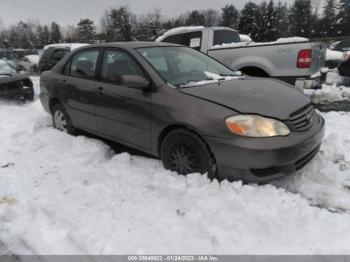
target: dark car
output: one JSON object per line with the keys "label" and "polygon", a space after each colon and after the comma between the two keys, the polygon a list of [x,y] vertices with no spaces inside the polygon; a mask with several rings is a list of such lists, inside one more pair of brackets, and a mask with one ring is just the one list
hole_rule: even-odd
{"label": "dark car", "polygon": [[34,96],[33,84],[31,80],[27,76],[17,73],[15,68],[13,68],[11,63],[4,59],[0,59],[0,98],[16,99],[25,100],[33,100]]}
{"label": "dark car", "polygon": [[346,77],[350,77],[350,51],[349,54],[345,57],[344,61],[340,64],[338,68],[339,74],[340,75]]}
{"label": "dark car", "polygon": [[65,44],[54,44],[46,46],[41,56],[40,55],[39,66],[39,72],[42,73],[42,72],[51,70],[64,56],[68,54],[75,49],[85,45],[87,44],[73,43],[69,43]]}
{"label": "dark car", "polygon": [[350,51],[350,39],[346,39],[348,40],[343,40],[337,43],[334,47],[334,49],[335,51],[346,52]]}
{"label": "dark car", "polygon": [[142,42],[125,42],[90,46],[77,50],[59,62],[53,70],[42,74],[40,99],[45,110],[53,116],[54,128],[70,133],[78,128],[148,153],[161,158],[166,169],[174,170],[181,174],[198,173],[208,173],[209,177],[223,179],[242,179],[246,181],[263,182],[292,173],[306,165],[318,153],[324,134],[324,120],[313,108],[308,97],[289,85],[277,80],[235,76],[235,72],[213,59],[193,49],[173,44]]}

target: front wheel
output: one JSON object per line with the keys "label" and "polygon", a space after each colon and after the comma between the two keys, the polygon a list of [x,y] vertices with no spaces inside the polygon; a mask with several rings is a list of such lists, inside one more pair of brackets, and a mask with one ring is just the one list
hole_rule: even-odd
{"label": "front wheel", "polygon": [[56,129],[67,133],[72,134],[74,133],[74,129],[71,123],[70,117],[69,116],[65,109],[61,104],[58,103],[54,105],[52,112],[53,124]]}
{"label": "front wheel", "polygon": [[191,131],[184,129],[176,129],[167,134],[164,139],[161,146],[161,158],[165,168],[177,172],[182,175],[185,175],[193,173],[198,173],[203,174],[207,173],[209,178],[212,179],[216,178],[216,166],[215,161],[208,147],[200,137]]}

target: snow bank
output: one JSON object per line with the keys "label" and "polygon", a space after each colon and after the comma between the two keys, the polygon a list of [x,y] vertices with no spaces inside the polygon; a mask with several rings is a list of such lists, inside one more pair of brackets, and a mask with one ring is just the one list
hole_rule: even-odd
{"label": "snow bank", "polygon": [[297,193],[308,199],[311,205],[326,208],[333,212],[350,212],[350,153],[349,148],[350,144],[350,135],[349,131],[350,125],[350,113],[338,112],[332,112],[323,114],[326,120],[326,133],[320,154],[317,155],[315,160],[302,171],[299,174],[285,178],[281,181],[275,182],[275,186],[281,186],[289,191]]}
{"label": "snow bank", "polygon": [[325,104],[337,102],[349,101],[350,104],[350,88],[348,87],[342,86],[338,86],[335,84],[332,85],[323,85],[321,89],[314,90],[310,89],[305,89],[304,92],[306,95],[310,97],[312,101],[316,104]]}
{"label": "snow bank", "polygon": [[162,35],[158,37],[155,41],[158,42],[160,42],[169,36],[172,35],[176,34],[181,33],[187,32],[195,30],[201,30],[205,28],[204,26],[189,26],[187,27],[180,27],[174,28],[170,30],[169,30]]}
{"label": "snow bank", "polygon": [[344,87],[345,82],[343,78],[338,74],[336,70],[328,71],[326,82],[327,83],[323,84],[321,89],[304,89],[303,91],[315,104],[324,105],[332,103],[350,101],[350,88],[345,86]]}
{"label": "snow bank", "polygon": [[[70,136],[53,129],[50,116],[41,109],[41,104],[37,101],[23,105],[0,102],[0,233],[0,253],[35,254],[210,254],[350,254],[350,215],[345,212],[350,211],[349,177],[350,113],[333,113],[325,114],[327,125],[325,142],[320,153],[310,165],[296,175],[279,180],[273,185],[244,185],[240,182],[219,184],[197,174],[186,177],[164,170],[160,161],[127,153],[115,154],[111,148],[101,141],[83,136]],[[36,86],[38,92],[38,78],[34,78]],[[113,145],[114,150],[119,150],[119,146]]]}

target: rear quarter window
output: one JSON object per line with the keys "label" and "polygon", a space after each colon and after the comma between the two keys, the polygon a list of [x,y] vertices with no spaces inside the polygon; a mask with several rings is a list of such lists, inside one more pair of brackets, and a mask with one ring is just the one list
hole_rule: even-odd
{"label": "rear quarter window", "polygon": [[162,42],[172,43],[174,44],[178,44],[190,47],[194,49],[199,51],[201,47],[202,37],[202,32],[200,31],[196,31],[198,32],[192,32],[174,35],[168,37],[163,40]]}
{"label": "rear quarter window", "polygon": [[234,31],[228,30],[215,30],[214,33],[213,45],[219,45],[232,43],[236,43],[240,42],[240,38],[238,33]]}

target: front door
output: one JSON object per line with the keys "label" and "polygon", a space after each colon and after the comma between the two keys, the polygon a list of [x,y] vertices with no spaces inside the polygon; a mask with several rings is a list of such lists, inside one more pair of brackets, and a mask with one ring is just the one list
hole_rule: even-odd
{"label": "front door", "polygon": [[121,76],[126,75],[137,75],[145,77],[145,73],[135,59],[125,52],[117,50],[106,50],[103,56],[103,60],[101,68],[101,80],[96,85],[96,105],[95,109],[98,127],[100,132],[113,138],[117,141],[142,149],[146,150],[150,148],[151,140],[150,101],[151,97],[151,93],[136,89],[124,86],[121,80]]}

